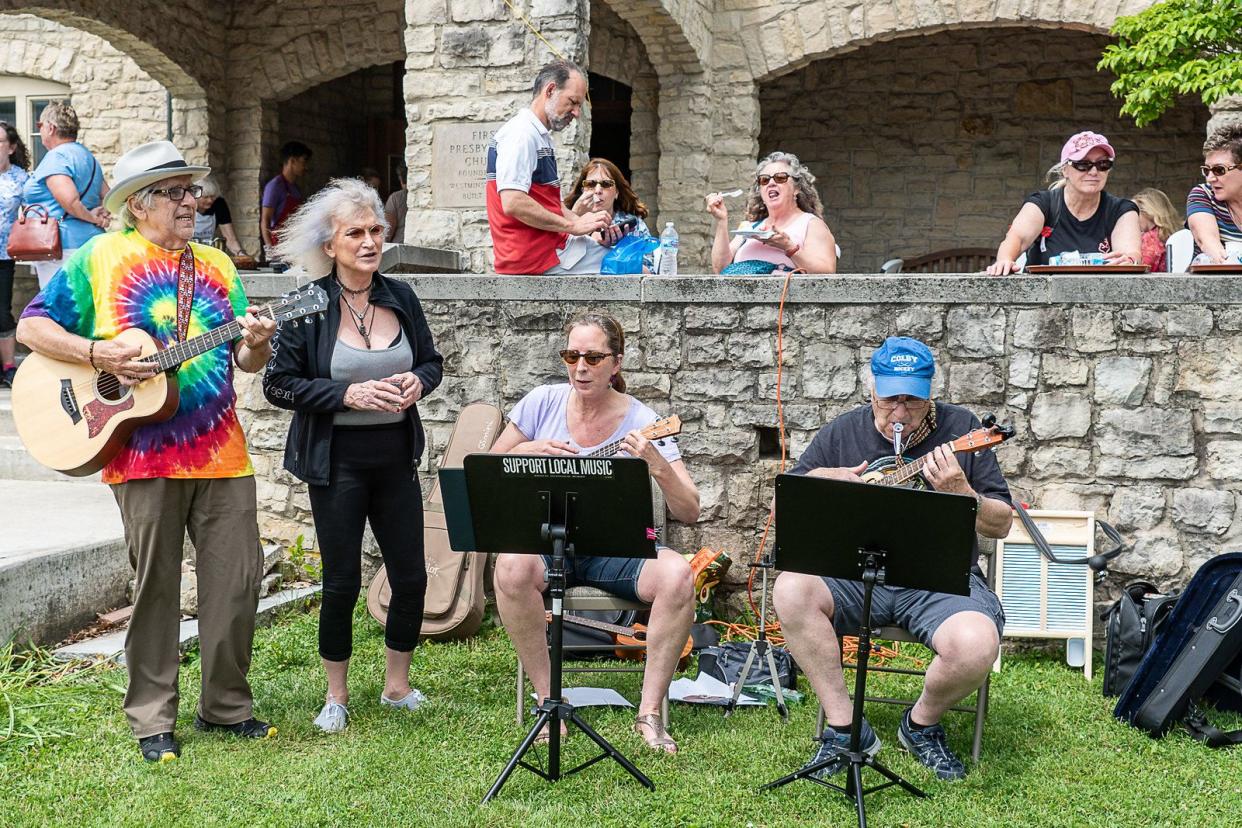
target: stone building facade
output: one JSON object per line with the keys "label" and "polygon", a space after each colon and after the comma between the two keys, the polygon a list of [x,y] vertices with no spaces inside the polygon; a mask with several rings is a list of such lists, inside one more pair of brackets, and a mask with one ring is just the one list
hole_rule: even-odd
{"label": "stone building facade", "polygon": [[[630,151],[637,193],[652,208],[652,227],[673,219],[681,232],[685,271],[705,266],[709,224],[702,207],[704,193],[748,184],[758,155],[778,147],[800,152],[817,172],[830,223],[841,240],[843,271],[872,273],[886,257],[952,247],[996,244],[1024,194],[1038,187],[1063,138],[1085,127],[1105,131],[1122,152],[1113,189],[1127,194],[1140,186],[1160,186],[1179,201],[1194,178],[1207,112],[1193,99],[1150,129],[1140,130],[1115,115],[1119,105],[1094,67],[1113,21],[1147,7],[1152,0],[1108,0],[1090,4],[972,0],[950,4],[876,0],[380,0],[156,3],[152,0],[0,0],[0,27],[14,10],[69,28],[28,29],[0,50],[5,72],[65,77],[86,104],[99,89],[120,97],[91,128],[101,145],[117,153],[141,136],[160,134],[160,86],[172,102],[174,140],[220,172],[243,239],[256,240],[259,188],[277,170],[279,146],[294,137],[321,148],[306,184],[315,186],[333,174],[357,174],[362,156],[388,161],[379,133],[394,130],[410,169],[406,242],[462,251],[470,270],[487,271],[491,248],[481,201],[449,204],[433,184],[433,171],[455,162],[435,137],[453,127],[491,128],[528,102],[533,73],[555,53],[631,89]],[[575,173],[591,145],[589,116],[557,136],[563,178]]]}
{"label": "stone building facade", "polygon": [[[984,292],[968,277],[898,277],[880,284],[863,276],[800,280],[792,288],[784,319],[782,397],[792,463],[823,423],[867,400],[870,352],[888,335],[909,334],[931,343],[939,362],[933,394],[1014,423],[1018,436],[995,450],[1016,497],[1041,508],[1091,511],[1115,524],[1132,547],[1111,564],[1113,575],[1099,598],[1139,574],[1166,586],[1182,583],[1206,558],[1235,548],[1242,535],[1242,384],[1242,280],[1187,277],[1012,279]],[[556,353],[563,345],[562,325],[575,311],[603,306],[618,316],[627,331],[625,371],[629,391],[663,414],[678,414],[686,425],[678,443],[702,496],[702,518],[693,526],[670,524],[670,543],[678,549],[723,548],[743,564],[754,554],[780,463],[776,401],[776,321],[781,284],[765,279],[614,277],[570,283],[561,280],[412,276],[445,363],[444,383],[418,407],[428,434],[428,458],[439,458],[461,406],[478,399],[509,408],[533,386],[566,376]],[[266,404],[254,379],[245,378],[239,395],[258,473],[262,535],[287,543],[301,533],[313,537],[306,489],[280,469],[288,416]],[[271,277],[249,285],[254,295],[278,292],[292,283]],[[748,570],[737,566],[729,590],[736,590]]]}

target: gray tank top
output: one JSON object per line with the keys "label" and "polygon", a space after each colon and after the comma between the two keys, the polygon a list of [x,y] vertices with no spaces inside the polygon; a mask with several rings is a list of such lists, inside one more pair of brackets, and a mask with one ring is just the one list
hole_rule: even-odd
{"label": "gray tank top", "polygon": [[[411,348],[402,331],[396,343],[386,348],[369,350],[356,348],[338,339],[335,344],[330,365],[330,376],[333,380],[355,383],[378,379],[411,370],[413,357]],[[333,425],[361,426],[390,424],[401,422],[407,417],[406,412],[386,412],[350,410],[333,414]]]}

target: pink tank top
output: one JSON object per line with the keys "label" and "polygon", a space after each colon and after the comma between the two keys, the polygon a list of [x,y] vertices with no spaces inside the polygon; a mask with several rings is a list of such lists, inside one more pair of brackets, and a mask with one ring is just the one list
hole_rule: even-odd
{"label": "pink tank top", "polygon": [[[746,239],[738,250],[732,261],[760,260],[784,266],[795,270],[798,266],[783,252],[777,248],[753,239]],[[804,245],[809,226],[815,214],[804,212],[784,231],[795,244]],[[754,228],[761,227],[763,220],[750,224]]]}

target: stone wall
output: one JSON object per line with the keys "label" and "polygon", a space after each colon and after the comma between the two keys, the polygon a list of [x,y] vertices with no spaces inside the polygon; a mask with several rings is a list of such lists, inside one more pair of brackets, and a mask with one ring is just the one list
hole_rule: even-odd
{"label": "stone wall", "polygon": [[1109,40],[1103,36],[1074,31],[990,28],[902,38],[820,61],[763,85],[760,155],[778,149],[796,153],[816,175],[827,219],[843,251],[842,272],[875,272],[885,260],[955,247],[996,247],[1026,195],[1042,186],[1067,137],[1085,128],[1105,133],[1118,151],[1118,163],[1109,180],[1109,192],[1127,197],[1143,187],[1162,188],[1179,208],[1198,176],[1207,109],[1190,99],[1144,130],[1117,115],[1118,105],[1108,89],[1111,78],[1094,70],[1094,60]]}
{"label": "stone wall", "polygon": [[[1034,279],[997,280],[981,291],[977,278],[963,277],[799,279],[786,306],[782,394],[791,458],[796,458],[821,424],[867,399],[866,360],[884,336],[902,332],[932,344],[939,363],[935,394],[1014,423],[1019,436],[996,450],[1015,495],[1041,508],[1090,510],[1114,523],[1134,546],[1115,561],[1104,597],[1130,576],[1143,575],[1167,587],[1184,581],[1204,559],[1233,547],[1242,529],[1236,516],[1242,490],[1242,384],[1242,280],[1232,278]],[[676,548],[721,547],[742,563],[754,552],[779,461],[766,438],[776,427],[776,316],[780,285],[775,279],[623,278],[572,280],[429,276],[413,278],[446,364],[445,383],[420,406],[433,459],[442,451],[460,406],[479,399],[509,407],[533,386],[565,376],[557,357],[564,321],[580,308],[607,308],[621,319],[629,335],[624,368],[631,392],[662,413],[677,413],[686,424],[679,445],[702,496],[702,519],[694,526],[672,525],[671,542]],[[262,402],[254,380],[241,380],[244,416],[260,476],[261,527],[265,538],[287,543],[299,534],[312,536],[305,490],[279,469],[287,418]],[[252,296],[280,291],[287,282],[270,278],[250,285]],[[744,566],[736,566],[732,588],[747,574]]]}
{"label": "stone wall", "polygon": [[[127,150],[146,142],[165,138],[167,133],[167,91],[132,60],[99,36],[27,14],[0,14],[0,74],[27,76],[62,83],[70,87],[69,95],[81,122],[80,141],[91,150],[109,174],[116,159]],[[202,155],[206,152],[204,137]]]}

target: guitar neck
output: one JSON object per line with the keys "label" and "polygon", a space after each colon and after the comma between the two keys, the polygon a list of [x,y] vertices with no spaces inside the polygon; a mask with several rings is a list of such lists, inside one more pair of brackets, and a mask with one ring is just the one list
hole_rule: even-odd
{"label": "guitar neck", "polygon": [[617,625],[573,615],[567,614],[562,616],[565,622],[584,627],[591,628],[619,635],[632,636],[635,632],[634,628]]}
{"label": "guitar neck", "polygon": [[[242,335],[242,327],[234,320],[183,342],[179,342],[140,359],[137,361],[155,363],[162,372],[170,370],[191,359],[238,338]],[[255,315],[260,318],[270,319],[274,318],[271,305],[264,305]]]}
{"label": "guitar neck", "polygon": [[908,481],[914,477],[923,469],[930,454],[921,456],[921,457],[904,465],[897,471],[884,477],[878,482],[882,485],[891,486],[898,486]]}

